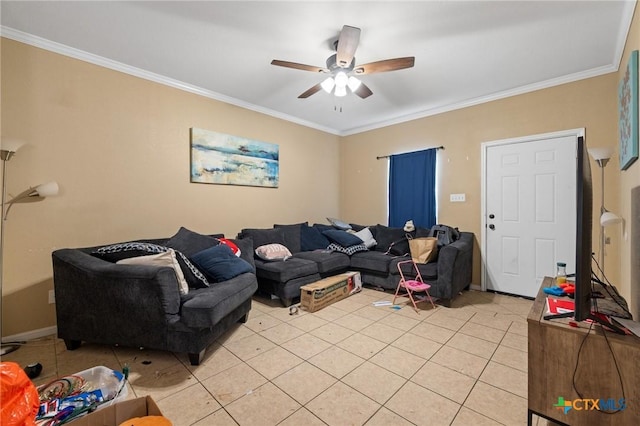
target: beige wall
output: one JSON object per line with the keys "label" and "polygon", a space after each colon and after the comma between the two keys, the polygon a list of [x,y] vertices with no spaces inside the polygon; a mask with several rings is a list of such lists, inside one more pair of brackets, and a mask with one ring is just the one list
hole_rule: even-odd
{"label": "beige wall", "polygon": [[[339,166],[339,138],[335,136],[32,47],[2,38],[2,137],[19,138],[27,143],[7,165],[7,192],[15,195],[28,187],[56,179],[61,187],[60,195],[35,204],[14,206],[6,223],[5,240],[2,336],[11,335],[55,325],[54,305],[47,304],[47,293],[52,287],[51,251],[57,248],[86,246],[149,237],[172,236],[181,225],[205,233],[222,232],[233,237],[242,227],[260,227],[306,220],[324,222],[326,216],[338,216]],[[189,183],[189,127],[198,127],[278,144],[280,148],[280,185],[278,189]]]}
{"label": "beige wall", "polygon": [[[473,283],[480,285],[481,183],[481,143],[490,141],[585,127],[588,146],[615,146],[617,138],[617,74],[612,74],[580,81],[396,125],[344,138],[341,147],[341,190],[340,197],[342,218],[357,223],[387,223],[386,196],[387,160],[375,160],[377,156],[423,149],[442,145],[446,149],[438,151],[438,221],[475,233],[477,242],[474,257]],[[614,190],[607,191],[607,206],[612,210],[617,209],[619,202],[616,190],[618,184],[617,159],[613,159],[606,170],[606,185]],[[607,272],[613,282],[619,282],[618,266],[614,260],[618,258],[618,235],[612,235],[612,242],[607,251]],[[448,196],[452,193],[466,193],[466,203],[451,203]],[[600,188],[596,180],[594,187],[594,200],[600,200]],[[596,164],[592,162],[593,173],[599,172]],[[620,287],[628,291],[628,285],[621,283]],[[596,243],[598,234],[595,229],[594,236]]]}
{"label": "beige wall", "polygon": [[[631,310],[636,320],[640,317],[640,248],[640,243],[632,241],[632,228],[637,236],[640,225],[640,217],[631,217],[630,191],[640,184],[640,161],[635,161],[626,171],[619,171],[619,163],[615,163],[615,172],[619,177],[620,182],[618,196],[620,203],[617,211],[609,208],[619,214],[624,220],[622,226],[617,225],[608,232],[618,237],[621,242],[618,266],[620,270],[620,282],[624,285],[622,295],[626,297],[630,304]],[[640,48],[640,8],[636,7],[632,24],[628,37],[617,78],[620,80],[624,74],[630,53]],[[618,155],[617,148],[614,156]]]}

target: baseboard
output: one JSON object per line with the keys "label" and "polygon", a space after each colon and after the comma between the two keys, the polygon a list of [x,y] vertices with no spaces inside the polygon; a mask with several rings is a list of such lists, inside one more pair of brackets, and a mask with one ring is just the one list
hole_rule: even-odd
{"label": "baseboard", "polygon": [[472,284],[471,283],[470,288],[471,290],[480,291],[482,291],[482,289],[480,285]]}
{"label": "baseboard", "polygon": [[57,335],[57,326],[48,327],[8,336],[5,336],[1,338],[2,343],[13,342],[18,342],[31,340],[52,335]]}

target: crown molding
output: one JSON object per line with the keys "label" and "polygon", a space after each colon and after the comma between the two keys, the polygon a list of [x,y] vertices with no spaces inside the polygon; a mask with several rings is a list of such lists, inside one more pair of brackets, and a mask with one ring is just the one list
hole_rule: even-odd
{"label": "crown molding", "polygon": [[37,36],[4,26],[0,26],[0,36],[49,51],[133,76],[181,90],[263,114],[335,135],[339,135],[339,131],[315,123],[242,101],[238,99],[161,75],[100,56]]}

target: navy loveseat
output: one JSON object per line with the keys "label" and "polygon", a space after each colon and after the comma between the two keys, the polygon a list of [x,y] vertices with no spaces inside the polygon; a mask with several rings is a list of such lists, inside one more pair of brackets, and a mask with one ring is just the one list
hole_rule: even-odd
{"label": "navy loveseat", "polygon": [[[82,341],[133,347],[141,347],[187,353],[192,366],[199,364],[207,347],[237,322],[245,322],[251,308],[252,298],[258,287],[254,270],[252,240],[235,241],[241,252],[241,259],[230,263],[242,265],[244,273],[215,283],[209,276],[207,286],[202,283],[204,278],[198,273],[194,275],[184,260],[195,257],[220,243],[214,238],[193,233],[181,227],[179,232],[170,239],[143,240],[106,246],[56,250],[52,253],[58,335],[70,350],[78,348]],[[146,250],[161,254],[166,246],[185,256],[176,256],[181,270],[189,287],[188,292],[181,291],[177,268],[139,264],[121,264],[114,261],[150,254]],[[231,269],[224,263],[223,272]]]}

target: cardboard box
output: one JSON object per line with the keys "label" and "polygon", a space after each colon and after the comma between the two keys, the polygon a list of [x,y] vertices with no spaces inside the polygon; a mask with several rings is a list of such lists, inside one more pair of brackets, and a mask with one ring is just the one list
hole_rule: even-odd
{"label": "cardboard box", "polygon": [[315,312],[329,305],[361,290],[362,286],[361,277],[359,272],[348,272],[326,278],[321,280],[301,287],[301,307],[309,312]]}
{"label": "cardboard box", "polygon": [[150,415],[157,416],[162,416],[161,412],[154,400],[149,396],[122,401],[101,409],[89,414],[78,418],[68,423],[68,425],[77,426],[118,426],[123,422],[132,418]]}

